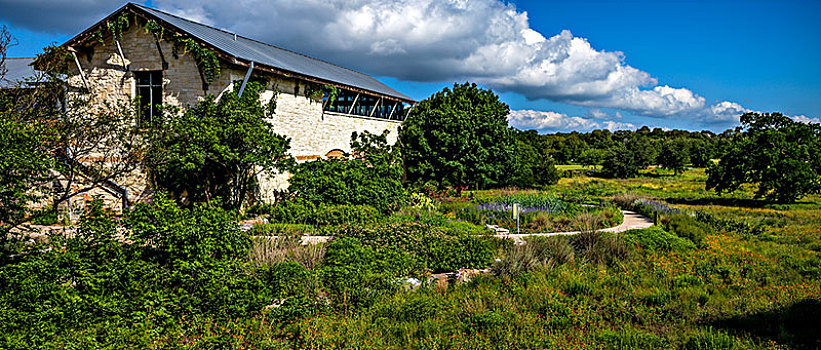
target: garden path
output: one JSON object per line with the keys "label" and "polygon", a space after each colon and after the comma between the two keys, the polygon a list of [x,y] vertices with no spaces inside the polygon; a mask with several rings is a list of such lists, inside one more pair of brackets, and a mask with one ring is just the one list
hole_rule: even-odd
{"label": "garden path", "polygon": [[[653,220],[642,215],[632,211],[622,210],[624,218],[623,223],[617,226],[598,230],[595,232],[607,232],[618,233],[634,229],[642,229],[650,227],[654,225]],[[569,232],[535,233],[527,234],[512,234],[496,235],[498,236],[513,239],[518,244],[524,244],[523,238],[531,236],[545,236],[568,235],[580,234],[580,231],[571,231]]]}
{"label": "garden path", "polygon": [[[624,218],[623,223],[617,226],[598,230],[595,232],[608,232],[617,233],[635,229],[642,229],[650,227],[654,225],[653,220],[642,215],[632,211],[622,210]],[[575,235],[581,233],[578,231],[571,231],[569,232],[535,233],[525,234],[497,234],[498,237],[513,239],[516,244],[524,244],[524,237],[535,236]],[[333,236],[301,236],[301,245],[327,243]]]}

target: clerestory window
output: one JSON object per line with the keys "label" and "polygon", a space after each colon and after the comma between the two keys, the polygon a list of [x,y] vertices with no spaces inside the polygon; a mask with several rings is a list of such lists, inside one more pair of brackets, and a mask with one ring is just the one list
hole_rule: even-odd
{"label": "clerestory window", "polygon": [[138,103],[138,118],[141,125],[149,124],[159,113],[159,109],[163,102],[162,83],[162,71],[140,71],[134,72],[136,81],[136,96]]}
{"label": "clerestory window", "polygon": [[402,103],[374,96],[343,89],[339,89],[336,100],[331,103],[327,101],[328,95],[323,98],[325,106],[325,111],[385,119],[398,120],[403,120],[405,113],[405,105]]}

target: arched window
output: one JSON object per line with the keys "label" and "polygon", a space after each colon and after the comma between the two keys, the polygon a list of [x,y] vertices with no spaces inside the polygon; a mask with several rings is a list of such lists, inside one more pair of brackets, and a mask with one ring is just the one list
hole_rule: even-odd
{"label": "arched window", "polygon": [[338,149],[334,149],[326,154],[325,157],[330,159],[331,158],[342,158],[344,157],[344,153],[342,150]]}

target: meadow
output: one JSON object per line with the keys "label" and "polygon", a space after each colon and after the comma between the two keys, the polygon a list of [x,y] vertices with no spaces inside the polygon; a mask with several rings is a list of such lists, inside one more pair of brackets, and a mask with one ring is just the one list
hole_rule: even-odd
{"label": "meadow", "polygon": [[[464,192],[460,195],[419,196],[413,205],[385,215],[359,207],[307,208],[296,206],[286,213],[263,208],[271,218],[290,217],[277,224],[259,225],[252,233],[285,235],[285,239],[256,238],[229,263],[174,259],[168,276],[152,269],[153,263],[166,269],[158,252],[140,254],[136,265],[111,246],[96,245],[104,263],[98,266],[83,265],[77,276],[45,283],[70,261],[84,261],[75,254],[52,255],[47,265],[24,259],[5,265],[0,275],[3,282],[0,335],[4,348],[314,348],[532,349],[549,348],[684,349],[818,348],[821,344],[816,328],[821,319],[821,198],[814,195],[792,205],[753,200],[751,189],[720,196],[704,191],[705,171],[693,168],[678,176],[649,169],[634,179],[607,179],[577,174],[541,191],[500,190]],[[658,227],[613,235],[587,232],[574,236],[530,238],[524,246],[486,234],[480,218],[459,217],[459,208],[490,203],[502,203],[511,196],[528,196],[539,206],[558,209],[556,221],[578,225],[589,219],[600,222],[603,216],[578,209],[581,203],[612,203],[660,218]],[[425,284],[429,274],[466,268],[491,268],[463,283]],[[299,246],[299,236],[306,233],[334,234],[337,238],[328,244]],[[417,287],[399,281],[407,276],[423,282]],[[126,266],[129,273],[107,282],[102,280],[121,273]],[[35,268],[46,268],[26,278],[20,278]],[[361,218],[353,225],[348,217]]]}

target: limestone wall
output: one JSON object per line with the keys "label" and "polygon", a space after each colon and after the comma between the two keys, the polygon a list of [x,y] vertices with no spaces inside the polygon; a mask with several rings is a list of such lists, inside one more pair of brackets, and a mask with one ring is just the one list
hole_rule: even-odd
{"label": "limestone wall", "polygon": [[[106,45],[97,44],[90,50],[78,50],[77,55],[84,72],[93,104],[99,106],[105,104],[128,103],[134,99],[136,94],[134,71],[163,70],[163,104],[181,107],[192,105],[209,93],[218,97],[231,88],[233,82],[242,80],[246,72],[246,68],[229,66],[223,63],[219,77],[204,90],[198,67],[191,55],[180,52],[174,56],[173,43],[161,40],[158,49],[156,40],[138,24],[126,31],[120,41],[124,57],[120,56],[119,52],[111,37],[106,38]],[[256,69],[254,76],[269,79],[268,90],[261,95],[261,102],[266,103],[276,95],[277,107],[275,113],[265,119],[273,125],[275,132],[291,139],[291,152],[300,162],[323,157],[333,151],[350,152],[350,139],[353,132],[381,133],[390,129],[389,142],[395,143],[400,122],[322,112],[322,102],[305,97],[305,83],[292,78],[272,75]],[[259,179],[262,199],[271,199],[271,191],[287,188],[288,174],[260,174]],[[129,183],[130,198],[134,199],[147,192],[144,176],[135,176]],[[69,79],[72,84],[82,87],[82,81],[75,66],[71,65],[74,75]],[[163,57],[168,66],[164,68]],[[131,70],[124,69],[127,64]]]}

